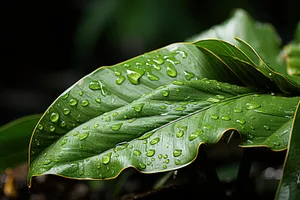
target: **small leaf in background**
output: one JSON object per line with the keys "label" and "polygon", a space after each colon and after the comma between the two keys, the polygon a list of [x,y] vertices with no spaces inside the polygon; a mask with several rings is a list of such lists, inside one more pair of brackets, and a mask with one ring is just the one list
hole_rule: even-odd
{"label": "small leaf in background", "polygon": [[27,162],[28,156],[28,149],[30,138],[34,129],[34,128],[41,116],[40,114],[35,114],[33,115],[26,116],[15,120],[7,124],[0,127],[0,156],[1,160],[0,165],[0,173],[3,172],[7,168],[12,168],[20,164]]}
{"label": "small leaf in background", "polygon": [[296,200],[300,199],[300,133],[300,102],[299,100],[298,104],[293,122],[288,148],[284,164],[283,171],[283,176],[280,182],[277,193],[276,198],[276,200]]}

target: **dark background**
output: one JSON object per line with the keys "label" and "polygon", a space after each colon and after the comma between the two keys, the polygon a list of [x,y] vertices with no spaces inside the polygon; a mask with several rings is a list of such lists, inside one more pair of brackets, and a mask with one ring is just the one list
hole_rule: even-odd
{"label": "dark background", "polygon": [[300,19],[299,9],[300,1],[287,0],[283,1],[237,0],[231,1],[211,0],[207,1],[191,0],[187,1],[181,0],[62,0],[25,1],[21,0],[7,0],[0,3],[0,41],[1,55],[0,64],[1,68],[0,101],[1,125],[25,115],[44,112],[57,96],[83,76],[104,65],[111,65],[154,49],[162,47],[171,43],[183,41],[189,37],[222,22],[227,19],[235,8],[244,8],[255,20],[272,23],[285,44],[293,38],[293,33],[297,23]]}

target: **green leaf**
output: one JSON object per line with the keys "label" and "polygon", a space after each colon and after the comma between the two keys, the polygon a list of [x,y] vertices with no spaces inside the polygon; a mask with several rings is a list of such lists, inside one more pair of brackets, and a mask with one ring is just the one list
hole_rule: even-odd
{"label": "green leaf", "polygon": [[[226,65],[233,73],[238,74],[240,79],[245,85],[254,86],[258,88],[271,90],[276,91],[275,86],[283,92],[288,93],[300,94],[300,85],[295,82],[289,76],[285,76],[277,72],[270,68],[260,56],[251,46],[240,39],[235,38],[240,42],[244,49],[248,48],[247,55],[241,50],[232,44],[224,41],[213,39],[201,40],[195,43],[198,47],[210,53],[219,59],[223,61]],[[252,60],[253,57],[256,60]],[[262,74],[256,72],[258,71]]]}
{"label": "green leaf", "polygon": [[234,129],[240,132],[243,147],[266,146],[274,150],[281,150],[286,148],[287,140],[282,139],[282,143],[277,143],[279,136],[283,138],[288,136],[289,125],[296,105],[300,97],[290,97],[274,96],[266,94],[258,94],[252,89],[206,79],[199,80],[182,82],[178,81],[160,87],[127,105],[98,116],[83,124],[78,126],[61,137],[42,152],[32,161],[29,173],[29,182],[31,177],[43,174],[58,174],[65,177],[80,178],[107,179],[114,178],[123,170],[129,167],[133,167],[145,173],[152,173],[176,169],[188,165],[196,158],[199,145],[203,143],[210,144],[215,144],[226,131]]}
{"label": "green leaf", "polygon": [[299,136],[300,128],[300,110],[299,108],[300,104],[300,100],[297,107],[292,125],[291,133],[290,135],[288,147],[283,169],[283,176],[280,182],[277,193],[275,199],[281,200],[295,200],[300,198],[300,156],[299,158],[300,152],[300,134]]}
{"label": "green leaf", "polygon": [[27,161],[28,155],[28,147],[31,135],[34,128],[38,121],[41,116],[40,114],[36,114],[22,117],[0,127],[0,148],[1,146],[0,156],[1,160],[0,165],[0,172],[2,172],[7,168],[14,167]]}
{"label": "green leaf", "polygon": [[[188,39],[188,41],[197,41],[206,39],[211,38],[221,39],[235,45],[243,51],[253,61],[259,66],[262,60],[263,61],[262,66],[268,66],[269,70],[275,71],[275,74],[280,74],[286,78],[300,85],[300,78],[293,76],[291,76],[287,73],[285,61],[282,59],[281,50],[281,40],[276,31],[272,25],[268,23],[263,23],[253,20],[251,16],[245,11],[241,9],[236,9],[231,17],[220,25],[215,25],[210,29]],[[259,57],[254,53],[258,51]],[[252,45],[250,49],[248,45],[244,44]],[[239,37],[239,40],[234,39]],[[296,39],[298,34],[296,33]]]}

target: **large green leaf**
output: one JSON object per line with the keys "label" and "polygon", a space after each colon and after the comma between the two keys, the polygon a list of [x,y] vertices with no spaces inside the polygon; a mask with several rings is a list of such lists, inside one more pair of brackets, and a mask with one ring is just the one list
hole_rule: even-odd
{"label": "large green leaf", "polygon": [[[57,174],[68,177],[81,178],[107,179],[116,177],[123,169],[132,166],[146,173],[150,173],[174,169],[185,166],[194,160],[197,155],[198,148],[201,143],[215,144],[227,130],[235,129],[240,132],[243,146],[266,146],[278,151],[286,148],[292,117],[299,97],[285,97],[262,94],[254,94],[252,89],[219,82],[212,80],[204,79],[186,82],[176,81],[172,83],[158,88],[152,92],[127,105],[98,116],[75,128],[60,138],[42,152],[32,161],[30,170],[29,177],[44,174]],[[278,143],[278,137],[282,138],[281,143]]]}
{"label": "large green leaf", "polygon": [[1,160],[0,165],[0,173],[4,171],[6,168],[13,167],[17,166],[19,164],[26,163],[28,158],[28,147],[31,135],[33,131],[36,124],[41,116],[40,114],[36,114],[22,117],[0,127],[0,156]]}
{"label": "large green leaf", "polygon": [[298,105],[292,125],[292,128],[289,141],[288,148],[284,164],[283,171],[283,176],[280,182],[277,193],[276,198],[276,199],[281,200],[295,200],[300,198],[300,142],[300,110],[299,108],[300,104],[300,100],[298,104]]}
{"label": "large green leaf", "polygon": [[[281,57],[281,40],[274,28],[271,24],[258,22],[252,19],[252,17],[245,11],[241,9],[236,9],[231,17],[220,25],[215,25],[210,29],[192,37],[187,40],[190,41],[196,41],[205,39],[210,38],[215,38],[224,40],[233,44],[240,48],[244,52],[256,63],[260,63],[261,59],[264,60],[265,64],[270,67],[274,71],[291,80],[299,85],[300,83],[300,78],[291,76],[287,73],[285,61]],[[254,48],[249,49],[249,47],[242,42],[239,41],[244,40]],[[259,56],[252,52],[254,49],[258,52]],[[295,41],[297,41],[297,31],[294,37],[296,37]],[[235,40],[236,37],[242,40]]]}

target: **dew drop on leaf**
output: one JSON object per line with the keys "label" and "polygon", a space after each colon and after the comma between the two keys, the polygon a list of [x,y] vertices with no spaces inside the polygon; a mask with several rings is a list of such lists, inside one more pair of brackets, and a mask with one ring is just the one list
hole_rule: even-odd
{"label": "dew drop on leaf", "polygon": [[235,108],[234,111],[236,113],[241,113],[243,111],[239,108]]}
{"label": "dew drop on leaf", "polygon": [[102,157],[102,163],[104,164],[108,164],[110,162],[111,154],[112,153],[109,153],[105,155]]}
{"label": "dew drop on leaf", "polygon": [[74,98],[72,98],[72,100],[71,98],[69,102],[70,106],[76,106],[78,102],[78,100]]}
{"label": "dew drop on leaf", "polygon": [[215,120],[216,120],[220,117],[217,115],[212,115],[211,118]]}
{"label": "dew drop on leaf", "polygon": [[222,116],[222,118],[220,119],[227,121],[231,120],[231,117],[226,115],[227,116]]}
{"label": "dew drop on leaf", "polygon": [[176,164],[174,165],[180,165],[181,163],[181,161],[177,159],[176,159],[174,163]]}
{"label": "dew drop on leaf", "polygon": [[68,115],[70,112],[71,111],[67,108],[65,108],[64,107],[63,112],[64,115]]}
{"label": "dew drop on leaf", "polygon": [[200,136],[203,132],[204,131],[200,130],[198,131],[192,132],[189,136],[189,141],[191,141],[195,139]]}
{"label": "dew drop on leaf", "polygon": [[139,69],[135,69],[135,71],[131,70],[127,70],[128,81],[129,80],[132,84],[138,85],[139,83],[139,79],[143,76],[144,72],[144,71]]}
{"label": "dew drop on leaf", "polygon": [[42,124],[38,124],[38,128],[37,126],[38,130],[43,130],[43,125]]}
{"label": "dew drop on leaf", "polygon": [[133,154],[136,156],[140,156],[141,155],[141,151],[136,149],[136,150],[133,151]]}
{"label": "dew drop on leaf", "polygon": [[173,78],[177,76],[177,72],[175,68],[172,64],[170,64],[167,66],[167,70],[165,71],[167,71],[167,75]]}
{"label": "dew drop on leaf", "polygon": [[124,76],[119,76],[116,80],[116,84],[120,85],[121,84],[124,82],[125,78]]}
{"label": "dew drop on leaf", "polygon": [[150,141],[150,144],[153,145],[157,144],[160,140],[161,139],[157,137],[153,139]]}
{"label": "dew drop on leaf", "polygon": [[211,97],[206,100],[207,102],[216,103],[220,102],[220,99],[212,98]]}
{"label": "dew drop on leaf", "polygon": [[176,157],[180,156],[182,154],[182,150],[181,149],[177,149],[173,151],[173,156]]}
{"label": "dew drop on leaf", "polygon": [[140,103],[142,104],[139,104],[133,107],[136,112],[140,112],[142,109],[144,105],[144,103]]}
{"label": "dew drop on leaf", "polygon": [[163,90],[162,93],[163,96],[166,97],[169,95],[169,91],[167,90]]}
{"label": "dew drop on leaf", "polygon": [[97,98],[94,100],[98,103],[101,103],[101,98]]}
{"label": "dew drop on leaf", "polygon": [[59,114],[55,112],[54,112],[52,113],[51,113],[50,117],[50,121],[53,122],[57,122],[59,118]]}
{"label": "dew drop on leaf", "polygon": [[49,128],[50,131],[53,132],[55,131],[55,127],[51,125]]}
{"label": "dew drop on leaf", "polygon": [[176,133],[176,137],[179,138],[180,138],[184,135],[184,131],[182,130],[180,130],[180,131]]}
{"label": "dew drop on leaf", "polygon": [[264,125],[264,127],[263,125],[264,129],[269,130],[270,130],[270,129],[269,125]]}
{"label": "dew drop on leaf", "polygon": [[192,73],[187,71],[184,71],[184,73],[186,80],[189,80],[193,78],[194,76],[195,78],[195,74]]}
{"label": "dew drop on leaf", "polygon": [[113,131],[117,131],[118,130],[122,127],[123,123],[117,123],[119,124],[115,124],[111,126],[111,128]]}
{"label": "dew drop on leaf", "polygon": [[89,105],[89,101],[87,100],[83,100],[81,104],[84,108],[85,107]]}
{"label": "dew drop on leaf", "polygon": [[66,92],[66,93],[62,95],[62,99],[67,99],[69,95],[69,92]]}
{"label": "dew drop on leaf", "polygon": [[154,62],[157,64],[162,65],[164,63],[164,59],[159,58],[157,59],[153,59],[153,63]]}
{"label": "dew drop on leaf", "polygon": [[241,124],[245,124],[247,122],[245,120],[241,119],[237,119],[236,122]]}
{"label": "dew drop on leaf", "polygon": [[152,157],[155,153],[155,150],[153,149],[149,150],[148,150],[146,154],[148,157]]}
{"label": "dew drop on leaf", "polygon": [[145,169],[146,167],[147,166],[143,163],[139,163],[140,170],[141,169]]}
{"label": "dew drop on leaf", "polygon": [[61,127],[65,127],[66,126],[66,122],[65,121],[61,121],[60,125]]}
{"label": "dew drop on leaf", "polygon": [[82,133],[78,135],[78,139],[81,141],[85,139],[89,136],[89,132],[86,132]]}
{"label": "dew drop on leaf", "polygon": [[261,105],[257,103],[253,102],[251,103],[247,103],[246,106],[247,111],[248,110],[255,109],[261,107]]}
{"label": "dew drop on leaf", "polygon": [[89,88],[92,90],[100,90],[101,88],[100,83],[97,81],[91,81],[89,85]]}
{"label": "dew drop on leaf", "polygon": [[152,81],[156,81],[160,80],[159,77],[156,76],[152,74],[148,73],[147,76],[148,79]]}

